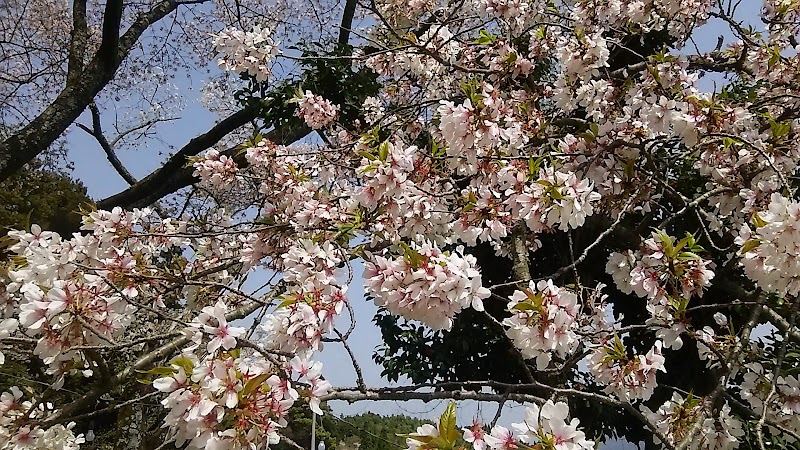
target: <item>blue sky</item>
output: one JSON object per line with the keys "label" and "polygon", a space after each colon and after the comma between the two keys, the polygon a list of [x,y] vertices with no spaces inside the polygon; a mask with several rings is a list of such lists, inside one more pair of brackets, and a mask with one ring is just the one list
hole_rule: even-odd
{"label": "blue sky", "polygon": [[[171,151],[169,146],[180,148],[192,138],[208,130],[218,118],[200,104],[199,76],[177,82],[187,98],[187,104],[179,119],[161,127],[159,134],[163,143],[152,141],[147,145],[132,151],[121,152],[118,156],[131,173],[137,178],[142,178],[158,167]],[[115,172],[94,138],[76,128],[68,136],[69,157],[75,167],[74,175],[85,183],[92,199],[101,199],[123,190],[127,185]],[[363,299],[363,288],[357,275],[349,293],[349,298],[355,308],[358,325],[350,341],[354,351],[358,357],[368,386],[378,386],[387,384],[380,378],[380,368],[372,362],[371,355],[376,345],[380,344],[380,332],[370,321],[377,307]],[[334,411],[340,414],[352,414],[369,411],[385,414],[405,414],[418,417],[435,417],[444,409],[445,401],[426,404],[419,402],[358,402],[351,405],[338,402],[332,404]],[[319,357],[325,365],[328,379],[335,385],[353,386],[355,378],[349,359],[341,346],[329,343]],[[695,40],[701,51],[708,51],[716,46],[718,35],[724,35],[726,43],[731,41],[730,34],[720,20],[714,20],[696,31]],[[460,423],[466,423],[476,415],[482,415],[485,421],[491,420],[496,410],[496,404],[479,404],[475,402],[461,402],[459,412]],[[759,24],[758,15],[761,1],[743,0],[738,15]],[[524,408],[518,405],[506,405],[501,422],[519,421],[524,413]],[[702,81],[701,88],[711,90],[715,80],[718,87],[724,81],[718,77],[707,77]],[[86,125],[92,123],[87,113],[78,120]],[[620,444],[604,447],[611,449],[620,449],[628,447]],[[691,43],[686,46],[685,52],[694,52],[694,47]],[[104,123],[105,130],[113,130],[111,123]]]}

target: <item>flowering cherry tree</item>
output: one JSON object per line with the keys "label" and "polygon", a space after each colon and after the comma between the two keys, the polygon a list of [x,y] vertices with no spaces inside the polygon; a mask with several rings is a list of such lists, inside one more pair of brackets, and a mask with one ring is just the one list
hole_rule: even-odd
{"label": "flowering cherry tree", "polygon": [[[170,217],[147,208],[86,208],[80,232],[63,237],[36,226],[8,233],[0,296],[0,363],[36,360],[28,380],[10,384],[0,398],[0,449],[93,448],[93,418],[119,413],[125,441],[144,449],[154,441],[186,449],[262,449],[281,441],[289,407],[308,407],[320,414],[323,401],[468,399],[498,403],[498,414],[508,400],[527,405],[523,424],[455,424],[455,406],[448,407],[437,425],[425,425],[406,435],[409,449],[590,449],[613,433],[590,427],[586,404],[613,410],[645,435],[650,446],[675,450],[757,448],[800,442],[797,311],[800,286],[800,198],[796,195],[800,140],[798,54],[800,3],[786,0],[766,0],[762,10],[763,31],[746,28],[736,14],[738,3],[705,0],[396,2],[383,0],[359,7],[370,24],[357,45],[292,55],[266,23],[249,29],[226,28],[212,37],[220,66],[247,81],[236,99],[284,111],[285,121],[273,121],[234,149],[213,149],[184,161],[214,206]],[[365,300],[436,333],[455,333],[467,316],[487,325],[479,339],[499,341],[522,379],[459,378],[396,386],[368,386],[348,341],[356,325],[355,312]],[[353,360],[354,385],[331,386],[316,356],[327,345],[342,345]],[[710,51],[690,50],[693,38],[709,20],[725,24],[734,38]],[[274,80],[281,63],[298,62],[318,68],[296,88]],[[271,139],[298,119],[320,139],[287,146]],[[257,271],[270,277],[258,290],[245,289],[245,279]],[[367,300],[351,295],[353,284],[362,284]],[[322,79],[343,83],[316,92]],[[138,406],[146,399],[158,402],[157,408]],[[680,366],[696,368],[682,378]]]}

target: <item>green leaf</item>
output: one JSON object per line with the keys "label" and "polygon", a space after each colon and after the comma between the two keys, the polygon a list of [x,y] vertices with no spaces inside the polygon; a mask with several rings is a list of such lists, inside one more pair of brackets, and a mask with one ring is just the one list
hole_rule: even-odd
{"label": "green leaf", "polygon": [[753,224],[756,228],[760,228],[767,225],[767,222],[762,219],[759,215],[758,213],[754,213],[752,218],[752,222]]}
{"label": "green leaf", "polygon": [[530,176],[538,176],[542,162],[543,162],[544,158],[542,157],[535,158],[531,157],[528,162],[528,171]]}
{"label": "green leaf", "polygon": [[388,157],[389,149],[389,145],[388,141],[384,141],[379,145],[378,150],[378,157],[382,162],[386,162],[386,161]]}
{"label": "green leaf", "polygon": [[487,45],[494,44],[498,37],[483,29],[479,31],[479,36],[474,42],[475,44],[482,45]]}
{"label": "green leaf", "polygon": [[775,138],[779,138],[788,135],[791,130],[791,124],[788,122],[784,122],[780,123],[770,120],[770,128],[772,133]]}
{"label": "green leaf", "polygon": [[757,247],[761,244],[761,240],[759,239],[751,239],[746,242],[745,242],[740,251],[741,254],[744,254]]}
{"label": "green leaf", "polygon": [[555,187],[553,187],[547,192],[549,193],[551,198],[555,200],[560,200],[564,199],[564,197],[561,193],[559,189]]}
{"label": "green leaf", "polygon": [[457,439],[459,434],[456,428],[456,410],[455,403],[451,402],[441,416],[439,423],[439,433],[441,437],[450,443],[454,444]]}
{"label": "green leaf", "polygon": [[297,302],[297,298],[295,296],[287,294],[283,296],[284,300],[276,307],[276,310],[280,309],[295,303]]}
{"label": "green leaf", "polygon": [[696,254],[692,252],[682,252],[677,255],[677,259],[683,261],[696,260],[694,261],[701,260],[702,260],[702,258]]}
{"label": "green leaf", "polygon": [[249,395],[257,388],[263,385],[265,381],[270,377],[270,373],[264,373],[253,378],[247,381],[243,389],[239,393],[239,398],[243,398]]}
{"label": "green leaf", "polygon": [[156,375],[161,376],[169,376],[174,375],[177,370],[173,367],[157,367],[147,370],[141,370],[137,369],[136,372],[144,374]]}
{"label": "green leaf", "polygon": [[511,308],[511,310],[518,311],[524,311],[533,310],[535,309],[534,305],[528,302],[519,302]]}
{"label": "green leaf", "polygon": [[183,368],[185,373],[188,375],[192,373],[194,366],[192,360],[185,356],[180,356],[170,361],[170,364]]}

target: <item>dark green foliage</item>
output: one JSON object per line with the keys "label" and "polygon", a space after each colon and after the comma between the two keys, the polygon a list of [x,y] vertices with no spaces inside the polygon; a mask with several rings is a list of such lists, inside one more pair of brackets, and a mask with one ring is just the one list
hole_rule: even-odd
{"label": "dark green foliage", "polygon": [[44,229],[56,231],[64,236],[68,236],[79,228],[80,217],[77,213],[81,205],[90,202],[83,184],[62,173],[37,167],[25,167],[0,184],[0,228],[25,228],[34,223],[39,225]]}
{"label": "dark green foliage", "polygon": [[242,75],[247,81],[247,86],[235,93],[235,97],[242,105],[258,109],[260,117],[268,117],[269,121],[262,124],[265,130],[270,128],[281,129],[285,127],[306,126],[294,115],[296,104],[289,102],[300,93],[309,90],[340,106],[340,125],[349,126],[359,117],[359,110],[365,98],[376,93],[379,87],[376,74],[368,69],[354,69],[349,56],[352,49],[348,46],[329,49],[323,44],[302,42],[289,49],[300,51],[303,59],[300,65],[303,70],[301,76],[284,80],[277,85],[271,85],[267,82],[258,82],[251,78]]}
{"label": "dark green foliage", "polygon": [[326,441],[327,448],[332,449],[339,441],[346,441],[350,438],[357,437],[360,443],[359,450],[397,450],[406,448],[405,439],[396,435],[414,432],[416,428],[429,421],[417,419],[402,415],[383,416],[372,413],[365,413],[354,416],[347,416],[339,420],[328,415],[322,418],[326,429],[331,430],[332,441]]}
{"label": "dark green foliage", "polygon": [[[366,413],[338,418],[327,405],[323,404],[322,408],[325,414],[317,417],[316,434],[316,443],[325,442],[327,450],[334,450],[341,441],[347,444],[358,442],[360,446],[358,450],[389,450],[406,448],[404,439],[396,435],[415,431],[417,427],[428,422],[402,415],[383,416],[372,413]],[[288,437],[301,446],[309,450],[316,450],[311,448],[312,413],[306,404],[290,409],[287,428],[281,430],[281,434]],[[278,445],[271,447],[277,450],[288,450],[296,448],[282,441]]]}
{"label": "dark green foliage", "polygon": [[[288,423],[287,427],[281,430],[280,433],[300,445],[309,450],[316,450],[311,448],[312,422],[312,412],[307,404],[300,404],[290,409],[287,419]],[[321,407],[326,415],[317,417],[316,434],[316,438],[317,442],[326,442],[327,448],[332,450],[333,437],[324,418],[331,414],[331,409],[324,403]],[[282,440],[278,445],[270,447],[276,450],[284,450],[297,449]]]}

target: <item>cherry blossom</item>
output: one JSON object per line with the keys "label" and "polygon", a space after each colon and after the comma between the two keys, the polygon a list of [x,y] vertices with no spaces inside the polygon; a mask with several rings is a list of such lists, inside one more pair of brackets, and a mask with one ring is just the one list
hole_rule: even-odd
{"label": "cherry blossom", "polygon": [[269,64],[274,57],[280,53],[279,46],[272,38],[272,30],[268,28],[262,28],[257,25],[252,30],[246,32],[230,28],[224,30],[214,38],[214,44],[217,52],[223,54],[218,61],[218,65],[226,70],[241,73],[246,73],[260,81],[264,81],[270,78],[272,72]]}
{"label": "cherry blossom", "polygon": [[576,295],[563,288],[556,287],[551,280],[530,283],[527,289],[514,291],[507,308],[514,314],[502,322],[507,328],[506,333],[525,358],[535,358],[537,367],[542,370],[548,367],[553,354],[563,359],[574,350],[578,340],[576,332],[577,324],[575,320],[580,310],[580,306]]}
{"label": "cherry blossom", "polygon": [[420,321],[435,329],[449,329],[452,325],[453,316],[463,309],[471,307],[479,311],[483,310],[483,299],[489,297],[489,291],[482,286],[480,273],[475,266],[475,256],[462,254],[463,249],[459,248],[452,252],[443,252],[434,243],[427,242],[420,244],[402,245],[403,253],[397,256],[387,252],[386,256],[372,255],[365,266],[365,291],[375,299],[375,303],[409,319]]}
{"label": "cherry blossom", "polygon": [[303,119],[310,128],[315,129],[324,128],[335,120],[339,110],[339,106],[334,104],[318,95],[313,94],[311,91],[306,90],[299,98],[295,99],[298,105],[295,115]]}
{"label": "cherry blossom", "polygon": [[527,408],[525,421],[521,424],[512,424],[518,433],[519,439],[528,444],[538,444],[545,448],[555,450],[594,449],[594,443],[586,439],[584,432],[578,429],[579,420],[574,418],[568,422],[569,409],[567,403],[548,400],[540,408],[537,404]]}

